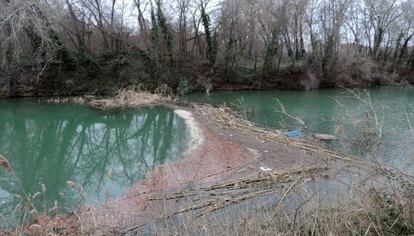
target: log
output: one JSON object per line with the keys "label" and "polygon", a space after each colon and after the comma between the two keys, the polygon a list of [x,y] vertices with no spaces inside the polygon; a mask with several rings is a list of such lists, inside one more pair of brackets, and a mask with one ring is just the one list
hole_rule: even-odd
{"label": "log", "polygon": [[315,134],[312,136],[316,139],[328,141],[337,140],[338,138],[336,136],[327,134]]}

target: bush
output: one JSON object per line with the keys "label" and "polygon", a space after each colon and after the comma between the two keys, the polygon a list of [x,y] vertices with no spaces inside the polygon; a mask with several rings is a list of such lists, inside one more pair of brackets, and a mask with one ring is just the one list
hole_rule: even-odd
{"label": "bush", "polygon": [[189,82],[188,80],[180,80],[180,81],[177,88],[177,94],[181,96],[183,96],[187,94],[191,91],[190,87]]}

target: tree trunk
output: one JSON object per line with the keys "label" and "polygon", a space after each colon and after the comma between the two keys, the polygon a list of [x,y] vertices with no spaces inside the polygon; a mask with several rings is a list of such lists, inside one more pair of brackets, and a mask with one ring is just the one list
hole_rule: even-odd
{"label": "tree trunk", "polygon": [[140,0],[134,0],[135,6],[137,7],[138,15],[138,22],[140,30],[140,36],[144,38],[144,47],[147,48],[148,46],[148,39],[147,28],[144,16],[141,8],[141,4]]}
{"label": "tree trunk", "polygon": [[[414,33],[412,34],[405,39],[407,40],[405,40],[403,45],[400,51],[400,53],[398,61],[398,65],[400,65],[401,64],[405,54],[406,54],[407,49],[408,45],[409,42],[414,35]],[[406,61],[409,61],[409,58],[407,58],[408,60]]]}
{"label": "tree trunk", "polygon": [[83,54],[86,50],[86,46],[85,46],[83,34],[82,36],[78,27],[79,21],[73,9],[72,4],[68,1],[70,0],[66,0],[66,5],[68,6],[69,12],[75,25],[74,27],[75,29],[75,36],[77,40],[77,45],[75,45],[77,48],[79,53]]}

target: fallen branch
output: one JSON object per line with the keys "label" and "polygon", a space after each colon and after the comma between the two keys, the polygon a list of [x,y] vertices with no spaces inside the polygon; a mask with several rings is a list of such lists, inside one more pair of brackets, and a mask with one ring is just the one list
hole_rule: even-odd
{"label": "fallen branch", "polygon": [[279,99],[276,99],[276,101],[279,105],[281,110],[279,110],[275,109],[275,111],[284,115],[296,121],[302,125],[305,126],[305,122],[299,118],[288,113],[284,106],[280,101]]}

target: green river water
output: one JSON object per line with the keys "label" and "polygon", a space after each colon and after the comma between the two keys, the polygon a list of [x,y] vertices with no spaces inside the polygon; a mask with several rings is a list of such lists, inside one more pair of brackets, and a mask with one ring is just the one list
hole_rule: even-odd
{"label": "green river water", "polygon": [[70,210],[86,200],[93,203],[104,201],[109,197],[119,196],[127,188],[136,181],[143,178],[146,171],[151,169],[155,166],[181,157],[186,145],[187,133],[185,122],[172,111],[162,107],[133,109],[119,111],[105,112],[80,106],[70,105],[57,105],[31,100],[2,100],[0,104],[0,153],[7,157],[15,174],[0,169],[0,212],[3,216],[0,220],[0,226],[7,221],[12,221],[13,216],[24,217],[27,203],[24,199],[31,198],[38,193],[33,202],[38,211],[43,211],[52,207],[56,204],[61,209]]}

